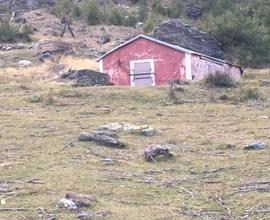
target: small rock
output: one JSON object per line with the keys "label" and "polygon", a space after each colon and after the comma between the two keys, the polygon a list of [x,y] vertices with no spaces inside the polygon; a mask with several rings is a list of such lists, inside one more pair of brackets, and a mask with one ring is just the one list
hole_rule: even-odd
{"label": "small rock", "polygon": [[87,133],[85,132],[81,134],[79,138],[79,141],[92,141],[96,143],[97,144],[109,147],[120,148],[126,147],[125,146],[125,144],[117,140],[117,139],[104,134],[99,134],[95,132]]}
{"label": "small rock", "polygon": [[259,150],[267,148],[269,146],[265,143],[261,142],[255,142],[250,144],[249,144],[244,147],[244,150]]}
{"label": "small rock", "polygon": [[156,133],[155,129],[152,128],[152,127],[145,125],[138,126],[123,122],[119,122],[121,123],[113,123],[106,125],[104,125],[99,128],[98,127],[98,131],[106,130],[117,131],[122,131],[124,132],[138,134],[146,136],[154,136]]}
{"label": "small rock", "polygon": [[105,158],[101,160],[102,163],[106,165],[113,165],[115,163],[113,159],[109,158]]}
{"label": "small rock", "polygon": [[84,220],[90,220],[98,218],[102,218],[107,216],[112,213],[109,211],[102,210],[104,211],[94,212],[87,212],[83,211],[79,213],[78,218]]}
{"label": "small rock", "polygon": [[60,200],[59,203],[59,204],[64,206],[65,208],[72,209],[78,209],[78,207],[75,202],[71,199],[68,199],[64,198]]}
{"label": "small rock", "polygon": [[20,60],[18,63],[20,67],[27,67],[33,64],[32,63],[32,62],[28,60]]}
{"label": "small rock", "polygon": [[109,35],[104,35],[106,36],[102,36],[98,42],[100,44],[105,44],[111,41],[111,39]]}
{"label": "small rock", "polygon": [[158,146],[154,148],[150,147],[146,149],[145,149],[144,153],[144,157],[146,161],[151,162],[156,162],[155,158],[159,156],[171,157],[174,156],[170,153],[168,148],[163,148]]}
{"label": "small rock", "polygon": [[41,96],[33,95],[34,96],[30,97],[30,102],[33,103],[39,103],[43,101],[43,98]]}
{"label": "small rock", "polygon": [[59,201],[59,204],[65,207],[65,208],[72,209],[77,209],[83,207],[89,207],[93,205],[93,203],[97,202],[97,200],[95,196],[94,195],[82,194],[78,194],[71,192],[69,193],[67,193],[64,198]]}
{"label": "small rock", "polygon": [[154,136],[156,133],[156,131],[152,128],[149,127],[149,128],[142,129],[141,131],[141,135],[149,137]]}

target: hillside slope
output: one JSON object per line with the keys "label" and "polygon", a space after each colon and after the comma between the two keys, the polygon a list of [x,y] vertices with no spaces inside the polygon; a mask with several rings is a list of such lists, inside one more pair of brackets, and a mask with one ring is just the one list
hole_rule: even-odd
{"label": "hillside slope", "polygon": [[[169,87],[134,88],[100,87],[78,88],[52,83],[0,83],[0,122],[1,126],[0,137],[0,199],[0,220],[21,219],[46,219],[54,217],[60,220],[75,220],[81,211],[105,215],[104,219],[140,219],[144,220],[155,219],[270,219],[269,195],[270,185],[269,148],[256,151],[243,150],[244,146],[256,140],[270,143],[269,128],[270,116],[269,99],[269,86],[260,86],[260,78],[270,79],[269,72],[254,79],[245,79],[237,89],[208,89],[198,84],[191,84],[180,87],[176,96],[185,104],[175,104],[168,99]],[[116,132],[117,137],[128,146],[123,149],[116,149],[98,145],[92,142],[78,142],[81,133],[93,131],[101,126],[113,122],[126,122],[137,125],[147,124],[158,131],[154,137],[145,137],[135,133]],[[98,201],[89,207],[71,211],[57,204],[67,192],[95,195]],[[256,87],[265,97],[265,101],[235,102],[220,100],[221,95],[234,96],[241,87]],[[161,146],[169,148],[174,157],[156,162],[145,162],[143,156],[145,147]],[[21,211],[14,211],[14,208],[21,208]]]}

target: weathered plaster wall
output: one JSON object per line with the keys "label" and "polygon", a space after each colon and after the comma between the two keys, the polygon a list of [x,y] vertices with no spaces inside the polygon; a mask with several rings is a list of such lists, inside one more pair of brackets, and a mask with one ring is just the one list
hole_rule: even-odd
{"label": "weathered plaster wall", "polygon": [[208,59],[201,58],[200,56],[196,55],[192,55],[191,62],[191,71],[194,79],[196,80],[200,80],[202,79],[209,74],[212,74],[218,71],[220,72],[229,74],[231,77],[237,80],[240,79],[241,75],[241,71],[238,67],[228,64],[221,64]]}
{"label": "weathered plaster wall", "polygon": [[155,80],[156,85],[161,85],[168,84],[168,81],[174,79],[185,79],[185,55],[184,53],[165,46],[159,44],[146,39],[139,38],[135,41],[121,48],[106,56],[103,60],[103,72],[109,75],[112,83],[116,85],[130,85],[130,61],[135,60],[154,59],[155,71]]}

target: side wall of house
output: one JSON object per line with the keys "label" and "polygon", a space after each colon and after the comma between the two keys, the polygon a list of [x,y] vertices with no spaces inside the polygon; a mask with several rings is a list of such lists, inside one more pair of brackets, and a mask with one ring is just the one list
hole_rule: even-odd
{"label": "side wall of house", "polygon": [[192,55],[191,62],[191,66],[192,78],[195,80],[200,80],[204,78],[206,76],[210,74],[212,74],[218,71],[219,72],[226,73],[230,75],[233,78],[237,80],[240,79],[241,75],[241,71],[240,68],[237,67],[229,64],[216,62],[212,60],[196,55]]}
{"label": "side wall of house", "polygon": [[161,85],[168,84],[168,80],[179,79],[185,79],[186,75],[185,60],[185,53],[178,51],[143,38],[140,38],[127,45],[122,47],[103,58],[103,72],[109,74],[111,82],[115,85],[130,85],[130,61],[150,59],[154,59],[155,73],[155,85]]}

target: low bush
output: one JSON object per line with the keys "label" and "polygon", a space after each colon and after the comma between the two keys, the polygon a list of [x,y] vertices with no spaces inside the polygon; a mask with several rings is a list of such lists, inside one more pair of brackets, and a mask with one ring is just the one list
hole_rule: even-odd
{"label": "low bush", "polygon": [[0,42],[10,42],[25,41],[29,41],[31,40],[30,35],[32,32],[31,27],[26,25],[22,31],[19,31],[19,29],[17,27],[10,25],[9,21],[5,20],[2,20],[0,23]]}
{"label": "low bush", "polygon": [[260,92],[258,88],[251,88],[247,87],[245,88],[240,88],[240,89],[237,95],[236,99],[241,102],[245,102],[251,100],[263,100],[262,94]]}
{"label": "low bush", "polygon": [[225,73],[217,72],[213,74],[209,74],[209,75],[205,77],[204,81],[203,79],[204,85],[206,85],[208,87],[225,87],[230,88],[235,87],[235,81],[230,77],[231,76]]}

